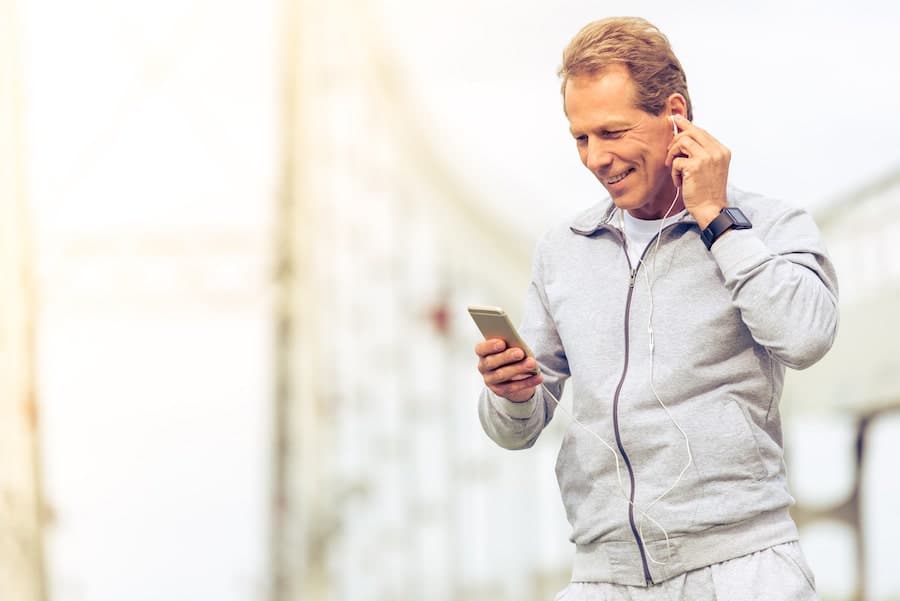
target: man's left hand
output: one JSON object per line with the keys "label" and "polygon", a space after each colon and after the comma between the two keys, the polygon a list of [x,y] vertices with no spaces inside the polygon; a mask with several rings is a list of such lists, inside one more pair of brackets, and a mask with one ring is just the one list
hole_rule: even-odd
{"label": "man's left hand", "polygon": [[682,189],[682,197],[685,207],[694,217],[703,231],[727,204],[727,180],[731,151],[707,132],[679,115],[675,115],[675,123],[679,131],[669,146],[666,164],[672,171],[673,183]]}

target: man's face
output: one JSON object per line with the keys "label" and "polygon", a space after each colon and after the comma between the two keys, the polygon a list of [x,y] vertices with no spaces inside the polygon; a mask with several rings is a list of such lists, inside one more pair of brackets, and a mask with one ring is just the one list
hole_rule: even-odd
{"label": "man's face", "polygon": [[[666,112],[658,117],[635,107],[635,86],[626,68],[620,65],[612,65],[597,74],[573,77],[567,81],[565,89],[565,110],[582,162],[604,186],[617,206],[642,219],[662,218],[674,199],[676,190],[671,178],[671,171],[665,165],[668,147],[673,137],[672,123]],[[672,211],[682,210],[683,206],[680,201]]]}

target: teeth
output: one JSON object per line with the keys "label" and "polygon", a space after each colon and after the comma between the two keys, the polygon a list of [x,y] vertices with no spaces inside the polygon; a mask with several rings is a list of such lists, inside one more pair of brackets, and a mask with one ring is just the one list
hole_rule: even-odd
{"label": "teeth", "polygon": [[633,169],[628,169],[628,170],[621,174],[612,178],[608,179],[607,182],[609,184],[613,184],[618,182],[625,178],[632,170]]}

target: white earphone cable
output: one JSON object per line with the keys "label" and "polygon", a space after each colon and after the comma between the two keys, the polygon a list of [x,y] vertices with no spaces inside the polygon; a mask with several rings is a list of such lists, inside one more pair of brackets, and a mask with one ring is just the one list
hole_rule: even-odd
{"label": "white earphone cable", "polygon": [[[666,220],[677,203],[681,191],[681,187],[676,187],[675,197],[661,220],[654,247],[652,260],[644,271],[645,280],[647,284],[649,297],[648,324],[650,359],[650,387],[657,401],[684,439],[687,456],[687,461],[675,480],[667,489],[643,509],[637,506],[630,498],[626,491],[622,477],[619,454],[609,443],[579,420],[569,411],[563,405],[545,384],[541,384],[542,389],[571,420],[589,434],[598,440],[612,453],[615,460],[617,479],[622,497],[640,516],[638,534],[649,561],[659,565],[665,565],[668,561],[660,561],[653,557],[646,543],[644,532],[644,520],[650,521],[664,535],[667,553],[670,554],[670,540],[668,532],[656,519],[649,515],[649,511],[678,485],[693,462],[689,438],[663,401],[657,391],[653,382],[654,366],[654,343],[652,323],[654,309],[652,284],[655,279],[656,260],[661,241],[662,231]],[[678,129],[672,116],[673,135],[678,135]],[[624,219],[620,208],[620,217],[624,229]],[[645,260],[641,258],[638,265],[645,265]]]}
{"label": "white earphone cable", "polygon": [[[615,449],[600,436],[575,417],[573,413],[568,411],[565,407],[549,389],[545,384],[540,384],[544,391],[571,420],[589,434],[598,440],[613,454],[615,461],[617,478],[623,499],[641,515],[642,521],[645,518],[654,524],[665,536],[667,550],[669,547],[669,536],[665,528],[655,519],[635,504],[631,500],[625,490],[624,483],[622,479],[619,455]],[[653,559],[650,555],[648,549],[647,553],[649,558],[655,563],[662,563]],[[638,530],[643,543],[643,536],[642,531]],[[646,544],[644,546],[646,550]]]}
{"label": "white earphone cable", "polygon": [[[654,385],[654,337],[652,323],[654,309],[653,298],[653,288],[652,283],[655,279],[656,260],[661,239],[663,228],[666,220],[677,202],[680,192],[680,188],[676,188],[675,196],[672,202],[661,221],[649,269],[645,269],[644,274],[648,289],[649,300],[648,325],[650,360],[650,374],[649,381],[651,389],[657,401],[672,422],[684,438],[687,460],[674,482],[648,505],[645,510],[641,511],[641,518],[639,526],[639,533],[642,540],[644,540],[643,527],[643,518],[647,516],[650,509],[667,495],[678,485],[693,462],[689,439],[686,433],[671,413],[669,409],[662,400]],[[648,559],[654,563],[663,565],[667,562],[660,562],[654,558],[645,544]],[[668,550],[668,534],[663,530],[666,537]],[[642,258],[639,263],[644,263]]]}
{"label": "white earphone cable", "polygon": [[[657,401],[684,439],[687,457],[687,461],[672,484],[643,509],[632,502],[625,490],[622,478],[618,452],[610,444],[580,421],[562,405],[546,386],[542,385],[543,389],[556,403],[559,408],[569,416],[571,420],[602,443],[615,457],[617,478],[622,496],[640,515],[638,533],[649,561],[659,565],[665,565],[668,561],[660,561],[653,557],[646,543],[644,532],[644,521],[648,520],[659,529],[665,538],[667,553],[670,554],[670,540],[667,530],[649,514],[650,509],[658,503],[678,485],[693,462],[689,438],[661,398],[654,384],[654,337],[652,323],[654,310],[653,297],[653,282],[656,277],[656,261],[665,222],[677,203],[681,191],[681,187],[676,187],[675,195],[660,223],[653,251],[652,262],[644,268],[644,276],[648,287],[649,303],[647,328],[649,337],[650,365],[650,387]],[[677,126],[672,116],[673,136],[678,134]],[[624,216],[620,208],[620,219],[624,230]],[[639,258],[639,266],[645,264],[644,258]]]}

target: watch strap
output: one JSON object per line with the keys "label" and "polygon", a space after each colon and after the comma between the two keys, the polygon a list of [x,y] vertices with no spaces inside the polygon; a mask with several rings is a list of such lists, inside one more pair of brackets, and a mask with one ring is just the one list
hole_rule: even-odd
{"label": "watch strap", "polygon": [[720,213],[706,228],[701,231],[701,237],[707,249],[710,250],[713,243],[727,231],[731,229],[749,229],[753,226],[740,209],[733,207],[724,207]]}

